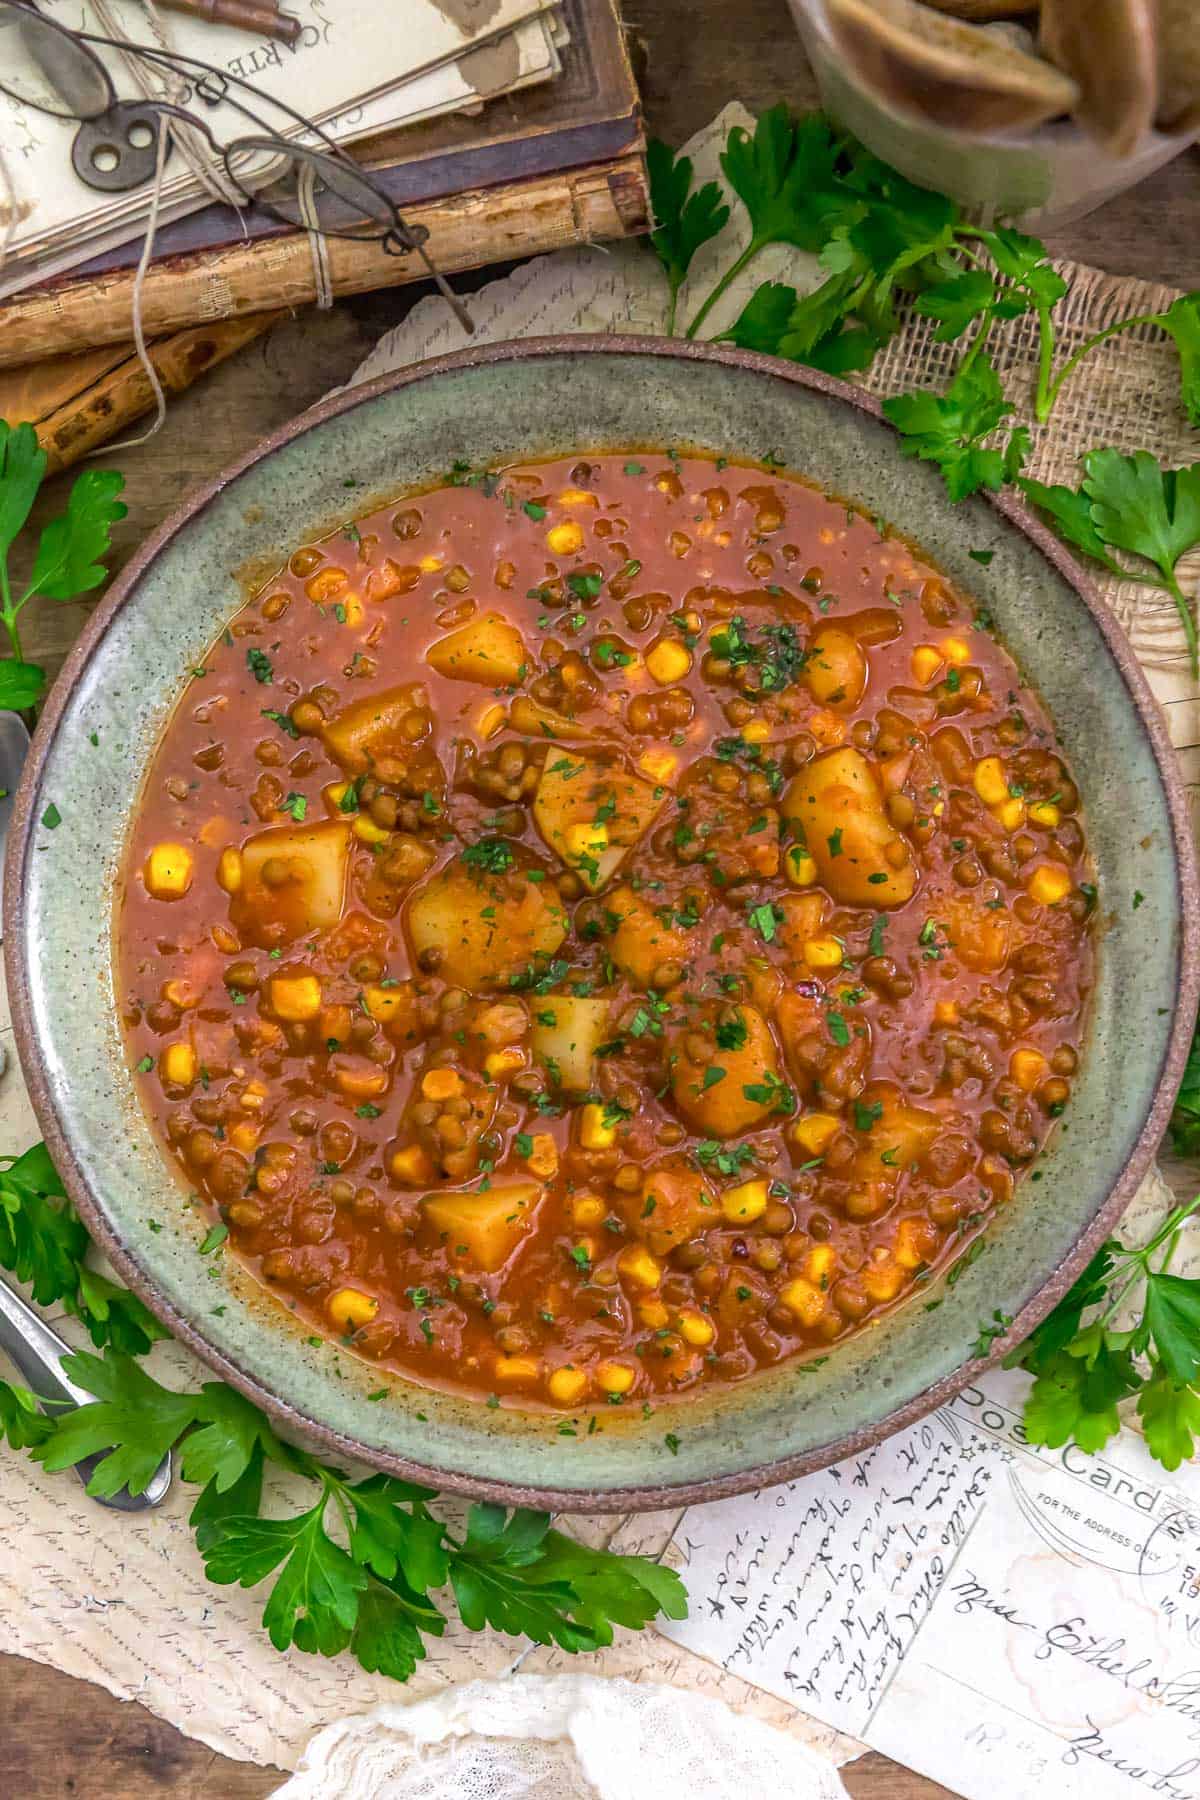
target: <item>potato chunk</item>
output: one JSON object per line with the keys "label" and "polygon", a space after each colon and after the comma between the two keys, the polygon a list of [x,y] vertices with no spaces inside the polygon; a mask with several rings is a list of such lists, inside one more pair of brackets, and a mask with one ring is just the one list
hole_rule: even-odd
{"label": "potato chunk", "polygon": [[988,908],[978,893],[965,893],[960,890],[928,898],[929,917],[941,928],[948,945],[947,955],[957,958],[965,967],[980,972],[995,973],[1004,968],[1008,960],[1013,933],[1013,915],[1008,909],[999,907]]}
{"label": "potato chunk", "polygon": [[840,625],[827,624],[820,627],[811,639],[805,664],[805,674],[811,694],[821,705],[854,707],[860,701],[865,690],[868,671],[865,653],[856,638]]}
{"label": "potato chunk", "polygon": [[757,1007],[743,1004],[724,1010],[731,1016],[715,1029],[723,1032],[720,1044],[715,1033],[701,1030],[698,1021],[676,1033],[671,1044],[673,1097],[686,1122],[695,1130],[720,1139],[736,1136],[762,1123],[791,1092],[780,1079],[777,1050],[766,1020]]}
{"label": "potato chunk", "polygon": [[637,985],[647,989],[653,985],[655,974],[667,963],[687,964],[693,954],[690,936],[655,910],[629,887],[621,886],[613,891],[607,904],[618,923],[609,943],[609,952],[614,963]]}
{"label": "potato chunk", "polygon": [[657,1257],[666,1256],[679,1245],[692,1239],[709,1227],[722,1223],[709,1186],[698,1172],[687,1167],[665,1165],[645,1172],[641,1191],[636,1195],[629,1220],[630,1230],[642,1240]]}
{"label": "potato chunk", "polygon": [[537,1002],[531,1045],[535,1059],[549,1070],[557,1085],[570,1092],[584,1092],[591,1088],[595,1053],[608,1034],[609,1000],[553,994]]}
{"label": "potato chunk", "polygon": [[[942,1129],[943,1121],[937,1113],[910,1105],[899,1087],[892,1082],[877,1082],[867,1086],[856,1105],[855,1121],[866,1128],[866,1141],[855,1157],[854,1172],[862,1180],[898,1180],[899,1174],[921,1159]],[[888,1158],[887,1164],[880,1164],[884,1153]]]}
{"label": "potato chunk", "polygon": [[915,891],[916,875],[908,842],[888,821],[879,782],[870,761],[855,748],[834,749],[813,759],[791,780],[781,800],[782,815],[800,828],[821,882],[838,903],[889,909],[905,904]]}
{"label": "potato chunk", "polygon": [[480,1192],[452,1192],[427,1195],[420,1204],[425,1218],[446,1244],[457,1263],[466,1259],[456,1253],[464,1246],[467,1255],[482,1272],[494,1273],[506,1263],[532,1223],[541,1188],[537,1184],[518,1182]]}
{"label": "potato chunk", "polygon": [[424,712],[428,703],[427,691],[419,684],[407,684],[360,700],[343,709],[325,725],[322,734],[329,755],[351,776],[371,770],[389,780],[389,763],[401,768],[412,758],[415,740],[405,735],[405,720],[415,712]]}
{"label": "potato chunk", "polygon": [[616,767],[565,752],[548,756],[533,802],[533,818],[544,841],[593,893],[606,884],[631,849],[652,825],[667,797],[666,792]]}
{"label": "potato chunk", "polygon": [[273,946],[306,934],[338,925],[343,910],[352,828],[349,820],[272,828],[253,837],[242,846],[242,885],[231,898],[230,914],[234,924],[248,941]]}
{"label": "potato chunk", "polygon": [[407,930],[420,965],[450,982],[475,991],[506,986],[538,958],[552,957],[564,939],[568,923],[556,891],[548,882],[532,883],[525,868],[516,864],[494,871],[468,865],[459,855],[412,892],[406,911]]}
{"label": "potato chunk", "polygon": [[439,673],[449,678],[479,683],[491,687],[514,685],[520,680],[529,658],[518,630],[499,613],[490,612],[478,615],[430,646],[426,653],[426,661]]}

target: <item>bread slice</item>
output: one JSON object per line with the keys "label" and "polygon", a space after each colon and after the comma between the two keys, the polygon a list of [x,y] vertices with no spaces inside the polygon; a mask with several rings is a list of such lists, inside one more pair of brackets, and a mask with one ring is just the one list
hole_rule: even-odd
{"label": "bread slice", "polygon": [[1045,55],[1078,83],[1082,97],[1076,111],[1081,123],[1107,151],[1118,157],[1128,156],[1153,122],[1158,92],[1158,39],[1155,0],[1042,0],[1038,43]]}
{"label": "bread slice", "polygon": [[1080,92],[1074,80],[1040,58],[1016,48],[1002,36],[946,16],[914,0],[827,0],[829,26],[838,48],[870,87],[901,110],[938,124],[984,133],[1023,130],[1073,109]]}

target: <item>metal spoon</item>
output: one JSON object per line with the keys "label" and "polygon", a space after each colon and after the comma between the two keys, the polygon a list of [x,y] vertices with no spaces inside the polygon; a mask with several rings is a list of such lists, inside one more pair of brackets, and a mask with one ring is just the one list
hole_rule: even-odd
{"label": "metal spoon", "polygon": [[[0,1280],[0,1348],[8,1354],[35,1395],[48,1403],[42,1409],[52,1416],[93,1402],[94,1397],[73,1383],[63,1369],[62,1358],[70,1353],[70,1348],[7,1284]],[[157,1506],[165,1497],[172,1483],[172,1460],[169,1452],[142,1493],[134,1496],[125,1487],[108,1499],[93,1496],[99,1504],[125,1512],[134,1512]],[[107,1452],[101,1451],[75,1465],[75,1472],[85,1485]]]}

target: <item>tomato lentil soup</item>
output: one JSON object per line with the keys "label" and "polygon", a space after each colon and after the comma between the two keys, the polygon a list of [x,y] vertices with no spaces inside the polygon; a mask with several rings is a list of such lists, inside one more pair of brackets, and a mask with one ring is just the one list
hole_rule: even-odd
{"label": "tomato lentil soup", "polygon": [[1044,710],[975,608],[898,534],[778,469],[638,450],[453,476],[296,552],[210,649],[161,740],[133,823],[117,935],[128,1050],[151,1119],[243,1261],[305,1319],[418,1382],[562,1410],[683,1393],[835,1344],[975,1245],[1068,1102],[1089,989],[1091,888],[1078,796]]}

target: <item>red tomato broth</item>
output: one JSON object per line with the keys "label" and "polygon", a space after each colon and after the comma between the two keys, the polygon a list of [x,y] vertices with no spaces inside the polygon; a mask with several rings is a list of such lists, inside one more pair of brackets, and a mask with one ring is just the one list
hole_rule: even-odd
{"label": "red tomato broth", "polygon": [[[1071,1093],[1091,976],[1089,869],[1077,798],[1044,710],[973,609],[904,539],[784,472],[638,450],[527,465],[410,496],[295,554],[214,644],[162,737],[132,826],[117,936],[124,1019],[145,1107],[175,1162],[229,1228],[231,1247],[285,1303],[366,1355],[420,1382],[565,1409],[687,1393],[838,1342],[967,1250],[1038,1151]],[[479,645],[429,648],[485,620]]]}

